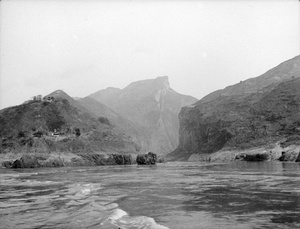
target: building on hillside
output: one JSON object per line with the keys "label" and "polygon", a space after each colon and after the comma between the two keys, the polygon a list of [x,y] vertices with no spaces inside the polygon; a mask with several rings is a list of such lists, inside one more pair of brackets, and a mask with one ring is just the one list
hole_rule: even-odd
{"label": "building on hillside", "polygon": [[37,101],[42,101],[42,95],[37,95],[36,98]]}
{"label": "building on hillside", "polygon": [[34,101],[42,101],[42,95],[35,95],[37,96],[33,96],[32,99]]}
{"label": "building on hillside", "polygon": [[43,99],[43,101],[48,102],[53,102],[54,101],[54,97],[50,96],[45,96]]}

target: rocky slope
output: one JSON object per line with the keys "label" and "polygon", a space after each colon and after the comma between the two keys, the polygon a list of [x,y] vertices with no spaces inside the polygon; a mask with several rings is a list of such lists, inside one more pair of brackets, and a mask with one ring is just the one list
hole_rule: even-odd
{"label": "rocky slope", "polygon": [[122,129],[132,137],[141,147],[145,151],[152,151],[160,155],[163,155],[172,151],[178,144],[178,134],[179,126],[178,115],[182,107],[193,103],[198,100],[190,96],[182,95],[171,89],[169,84],[168,77],[159,77],[155,79],[145,80],[132,83],[123,89],[109,88],[96,92],[88,97],[94,99],[110,108],[118,114],[124,119],[123,124],[119,125]]}
{"label": "rocky slope", "polygon": [[138,147],[129,137],[112,126],[105,117],[98,117],[90,115],[88,110],[61,90],[58,90],[41,99],[31,100],[21,105],[7,108],[0,111],[0,153],[39,153],[62,152],[66,153],[70,152],[75,153],[131,153],[135,154],[138,153]]}
{"label": "rocky slope", "polygon": [[281,151],[279,157],[284,150],[292,145],[296,151],[299,150],[296,146],[300,144],[300,57],[298,56],[281,64],[258,77],[249,79],[221,90],[212,93],[190,106],[184,107],[181,111],[179,116],[180,122],[179,145],[176,150],[167,156],[168,160],[211,160],[218,155],[225,157],[235,151],[234,157],[240,152],[245,152],[253,150],[264,152]]}

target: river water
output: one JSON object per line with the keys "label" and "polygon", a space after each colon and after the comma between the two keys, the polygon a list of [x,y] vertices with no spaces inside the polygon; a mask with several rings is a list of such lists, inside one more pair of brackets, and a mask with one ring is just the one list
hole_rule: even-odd
{"label": "river water", "polygon": [[155,166],[140,166],[136,165],[124,166],[74,167],[30,169],[16,170],[0,169],[0,228],[107,228],[173,229],[206,228],[238,229],[249,228],[300,228],[300,163],[263,162],[259,163],[239,162],[225,164],[177,162],[173,163],[159,164]]}

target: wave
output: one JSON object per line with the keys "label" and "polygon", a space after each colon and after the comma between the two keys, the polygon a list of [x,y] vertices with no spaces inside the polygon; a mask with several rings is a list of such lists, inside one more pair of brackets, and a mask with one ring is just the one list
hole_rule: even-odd
{"label": "wave", "polygon": [[169,229],[169,228],[159,224],[157,224],[153,218],[144,216],[129,216],[128,213],[123,210],[119,208],[117,208],[112,211],[107,220],[112,224],[120,228],[125,229],[130,229],[134,228],[141,229]]}
{"label": "wave", "polygon": [[153,218],[145,216],[129,216],[128,213],[121,209],[117,203],[110,203],[105,205],[97,203],[93,198],[91,199],[89,198],[93,192],[102,188],[101,186],[93,184],[76,184],[78,185],[73,185],[69,188],[69,192],[67,196],[72,200],[74,200],[68,203],[72,205],[88,204],[84,206],[90,211],[88,212],[94,211],[106,215],[101,219],[102,223],[107,223],[111,225],[117,226],[118,228],[127,229],[134,229],[132,228],[141,229],[169,229],[169,228],[159,224],[155,222]]}

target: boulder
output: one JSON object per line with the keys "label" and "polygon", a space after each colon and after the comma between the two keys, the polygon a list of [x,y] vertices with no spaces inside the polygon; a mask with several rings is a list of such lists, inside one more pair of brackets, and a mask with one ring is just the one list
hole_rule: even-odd
{"label": "boulder", "polygon": [[298,152],[297,152],[293,150],[286,150],[288,151],[283,151],[281,157],[277,160],[282,161],[297,161],[297,158],[299,158]]}
{"label": "boulder", "polygon": [[300,153],[299,151],[297,158],[295,162],[300,162]]}
{"label": "boulder", "polygon": [[118,155],[114,154],[113,156],[115,160],[118,165],[128,165],[132,164],[132,159],[131,155]]}
{"label": "boulder", "polygon": [[123,155],[124,159],[124,165],[131,165],[133,162],[132,156],[130,155]]}
{"label": "boulder", "polygon": [[286,152],[282,152],[282,154],[280,158],[277,160],[282,161],[286,161]]}
{"label": "boulder", "polygon": [[38,160],[45,160],[44,158],[38,157],[28,155],[24,155],[19,159],[15,160],[12,164],[11,168],[34,168],[41,167],[41,165]]}
{"label": "boulder", "polygon": [[2,164],[3,167],[8,168],[12,168],[13,162],[9,161],[4,161]]}
{"label": "boulder", "polygon": [[137,155],[137,157],[136,161],[138,165],[152,165],[156,164],[157,160],[157,155],[151,152],[150,152],[147,154]]}
{"label": "boulder", "polygon": [[109,155],[107,156],[109,157],[104,157],[104,160],[102,160],[104,166],[105,165],[117,165],[115,158],[113,154]]}
{"label": "boulder", "polygon": [[37,156],[23,155],[21,158],[16,160],[12,163],[11,168],[15,169],[22,168],[35,168],[42,167],[42,164],[38,161],[41,160],[46,160],[46,159],[40,156]]}
{"label": "boulder", "polygon": [[246,156],[246,154],[238,154],[235,156],[235,160],[243,160]]}
{"label": "boulder", "polygon": [[60,167],[64,166],[64,163],[61,158],[52,158],[50,159],[46,161],[44,161],[46,162],[41,165],[44,167]]}
{"label": "boulder", "polygon": [[22,164],[20,159],[18,159],[14,161],[11,167],[12,168],[24,168]]}
{"label": "boulder", "polygon": [[[82,164],[83,162],[83,165],[127,165],[132,164],[132,159],[131,155],[113,154],[106,155],[100,154],[81,154],[78,156],[82,157],[81,163]],[[78,163],[76,162],[74,161],[74,163]]]}
{"label": "boulder", "polygon": [[113,155],[109,155],[109,157],[107,161],[107,164],[110,165],[128,165],[132,164],[132,159],[131,155],[111,154]]}
{"label": "boulder", "polygon": [[116,164],[121,165],[125,164],[124,163],[124,159],[123,155],[118,155],[114,154],[112,155],[116,163]]}
{"label": "boulder", "polygon": [[262,154],[258,153],[256,154],[246,154],[243,158],[244,161],[249,161],[254,162],[265,161],[269,159],[269,155],[265,153]]}

